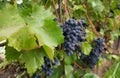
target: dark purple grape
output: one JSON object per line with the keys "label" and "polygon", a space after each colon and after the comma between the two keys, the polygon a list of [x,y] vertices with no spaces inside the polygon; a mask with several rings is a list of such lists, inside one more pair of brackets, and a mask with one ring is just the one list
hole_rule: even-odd
{"label": "dark purple grape", "polygon": [[58,58],[54,58],[54,61],[50,60],[48,57],[44,56],[44,65],[41,66],[42,70],[43,71],[44,71],[47,76],[51,76],[53,74],[54,70],[52,69],[55,67],[52,67],[58,64]]}
{"label": "dark purple grape", "polygon": [[58,18],[54,18],[53,21],[56,21],[54,22],[58,21]]}
{"label": "dark purple grape", "polygon": [[32,77],[35,78],[39,78],[39,76],[35,75],[37,76]]}
{"label": "dark purple grape", "polygon": [[52,65],[57,65],[58,63],[58,58],[54,58],[54,63],[53,61]]}

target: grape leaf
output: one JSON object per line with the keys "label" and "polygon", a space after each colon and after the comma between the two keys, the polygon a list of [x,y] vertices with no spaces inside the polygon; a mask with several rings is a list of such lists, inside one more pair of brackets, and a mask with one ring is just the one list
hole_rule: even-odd
{"label": "grape leaf", "polygon": [[104,7],[101,1],[99,0],[88,0],[88,1],[92,6],[94,10],[98,13],[101,13],[104,9]]}
{"label": "grape leaf", "polygon": [[17,61],[21,53],[16,50],[12,47],[10,47],[6,46],[5,50],[7,51],[5,53],[7,61],[11,63],[11,62],[16,61]]}
{"label": "grape leaf", "polygon": [[74,73],[74,78],[80,78],[84,73],[84,71],[80,69],[81,70],[76,70]]}
{"label": "grape leaf", "polygon": [[61,78],[63,74],[63,70],[62,66],[58,66],[58,67],[54,69],[54,72],[52,76],[49,77],[51,78]]}
{"label": "grape leaf", "polygon": [[89,55],[90,52],[92,48],[90,44],[87,42],[83,42],[81,47],[82,51],[83,52],[87,55]]}
{"label": "grape leaf", "polygon": [[68,65],[72,64],[73,63],[77,60],[76,54],[75,53],[70,56],[72,57],[70,57],[67,55],[65,55],[64,60],[65,60],[65,64]]}
{"label": "grape leaf", "polygon": [[45,56],[44,52],[45,53],[43,48],[40,48],[36,49],[28,51],[23,51],[22,56],[20,58],[20,63],[25,63],[25,67],[27,68],[27,71],[31,76],[36,70],[42,68],[39,66],[43,65],[43,62],[44,64],[43,57]]}
{"label": "grape leaf", "polygon": [[86,39],[89,43],[91,41],[96,37],[94,33],[91,31],[87,29],[85,30],[87,34],[86,37]]}
{"label": "grape leaf", "polygon": [[49,58],[53,60],[54,54],[53,48],[52,50],[50,47],[49,47],[45,45],[43,45],[43,47],[46,52],[46,54],[47,54]]}
{"label": "grape leaf", "polygon": [[67,78],[74,78],[73,74],[70,74],[65,77]]}
{"label": "grape leaf", "polygon": [[0,11],[0,22],[1,20],[0,25],[0,38],[4,38],[3,37],[5,38],[9,36],[13,33],[15,32],[25,25],[24,21],[19,15],[18,11],[16,7],[9,4],[7,4],[6,7],[1,10]]}
{"label": "grape leaf", "polygon": [[65,65],[65,74],[66,76],[72,73],[73,69],[74,68],[70,65]]}
{"label": "grape leaf", "polygon": [[41,43],[43,44],[41,45],[45,45],[44,48],[45,49],[47,54],[48,54],[49,58],[51,58],[52,60],[54,53],[54,47],[58,46],[57,45],[62,43],[64,39],[62,33],[62,32],[60,28],[60,27],[57,26],[57,23],[53,21],[54,15],[49,11],[51,10],[45,10],[44,7],[36,5],[33,5],[33,7],[32,11],[31,16],[27,15],[29,16],[25,16],[23,17],[28,25],[30,26],[31,30],[36,36],[38,38],[38,42]]}
{"label": "grape leaf", "polygon": [[50,46],[55,47],[62,42],[63,42],[63,37],[62,32],[60,28],[61,27],[58,27],[56,22],[53,21],[53,19],[55,16],[51,13],[49,9],[47,10],[44,9],[44,7],[36,5],[34,5],[33,8],[31,15],[32,16],[29,16],[23,17],[28,25],[30,26],[33,32],[34,33],[35,33],[38,38],[38,40],[42,42],[50,47]]}
{"label": "grape leaf", "polygon": [[28,50],[33,49],[39,46],[36,42],[36,38],[35,38],[33,33],[31,33],[29,28],[30,27],[26,26],[24,27],[23,27],[17,31],[17,32],[13,34],[8,38],[8,43],[9,41],[8,45],[11,46],[13,46],[15,48],[19,51],[22,49],[23,50]]}
{"label": "grape leaf", "polygon": [[86,73],[84,76],[84,78],[99,78],[96,74],[92,73]]}

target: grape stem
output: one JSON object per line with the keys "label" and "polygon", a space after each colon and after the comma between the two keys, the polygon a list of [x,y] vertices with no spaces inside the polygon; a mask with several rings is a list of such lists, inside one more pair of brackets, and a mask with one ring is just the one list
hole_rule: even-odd
{"label": "grape stem", "polygon": [[[85,8],[85,13],[87,20],[88,20],[93,31],[96,35],[98,37],[102,37],[102,35],[98,32],[96,30],[95,26],[92,21],[89,15],[87,1],[84,5],[83,3],[83,7]],[[104,43],[104,47],[111,53],[114,53],[112,52],[117,51],[119,54],[119,51],[117,50],[115,50],[109,47],[109,45],[108,47],[106,43]]]}

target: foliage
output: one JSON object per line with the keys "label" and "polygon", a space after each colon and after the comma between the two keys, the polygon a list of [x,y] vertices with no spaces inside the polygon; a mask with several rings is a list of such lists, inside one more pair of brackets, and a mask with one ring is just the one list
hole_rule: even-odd
{"label": "foliage", "polygon": [[109,70],[105,73],[104,78],[119,78],[120,74],[119,76],[120,68],[120,62],[118,61],[116,62],[112,65],[110,69],[107,69]]}
{"label": "foliage", "polygon": [[[70,56],[66,55],[66,54],[63,49],[64,37],[63,32],[60,26],[62,26],[62,25],[66,19],[74,17],[79,23],[80,19],[84,20],[85,24],[87,24],[86,28],[85,26],[86,37],[85,41],[80,46],[81,50],[84,54],[89,55],[92,48],[93,45],[94,47],[93,40],[98,37],[102,37],[105,41],[105,45],[106,45],[110,44],[120,36],[120,0],[33,0],[27,1],[29,0],[24,0],[23,2],[19,3],[13,0],[8,1],[4,0],[0,2],[0,41],[5,40],[6,40],[6,44],[5,53],[7,62],[11,63],[14,62],[18,62],[24,66],[27,70],[27,73],[31,76],[37,72],[42,70],[41,66],[45,63],[43,57],[45,56],[49,57],[53,62],[55,57],[58,57],[60,63],[59,65],[55,67],[53,75],[48,78],[59,78],[63,77],[70,78],[77,78],[81,77],[88,78],[98,78],[98,76],[97,75],[90,72],[85,72],[90,69],[86,67],[84,71],[84,65],[83,63],[78,56],[77,52],[73,54]],[[119,77],[119,62],[116,62],[111,69],[106,72],[104,77]],[[108,54],[108,56],[112,56],[120,57],[117,55]],[[108,51],[105,51],[106,53],[111,50],[105,47]],[[57,21],[52,21],[55,17]],[[97,35],[98,32],[101,36]],[[113,69],[115,71],[112,73]],[[90,21],[92,21],[92,25],[91,23]]]}

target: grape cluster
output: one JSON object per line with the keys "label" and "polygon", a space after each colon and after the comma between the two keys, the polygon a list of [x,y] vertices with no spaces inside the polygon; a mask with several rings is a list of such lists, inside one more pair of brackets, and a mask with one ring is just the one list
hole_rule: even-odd
{"label": "grape cluster", "polygon": [[85,33],[84,29],[87,24],[84,23],[84,20],[82,20],[78,22],[74,19],[68,19],[70,20],[66,20],[64,24],[62,25],[62,29],[64,37],[64,44],[63,42],[64,49],[68,56],[69,55],[73,54],[73,53],[76,49],[76,45],[79,45],[79,47],[84,40],[85,42],[86,36],[86,31]]}
{"label": "grape cluster", "polygon": [[58,59],[56,58],[54,58],[54,62],[51,62],[53,61],[48,58],[49,57],[44,56],[44,65],[42,65],[42,71],[44,71],[47,76],[51,76],[53,74],[54,70],[53,66],[57,65],[58,63]]}
{"label": "grape cluster", "polygon": [[90,68],[93,68],[95,64],[99,61],[99,57],[101,53],[102,51],[103,53],[104,47],[104,39],[100,38],[99,38],[94,41],[95,45],[96,46],[93,46],[91,51],[89,55],[84,55],[86,54],[81,53],[80,57],[81,59],[85,64],[90,66]]}

